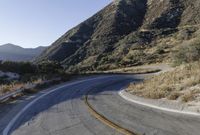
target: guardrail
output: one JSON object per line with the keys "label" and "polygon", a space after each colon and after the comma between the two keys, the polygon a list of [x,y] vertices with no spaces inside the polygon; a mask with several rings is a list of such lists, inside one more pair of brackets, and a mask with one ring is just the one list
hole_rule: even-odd
{"label": "guardrail", "polygon": [[[29,85],[23,88],[16,90],[13,92],[6,94],[2,96],[0,96],[0,102],[5,101],[5,100],[17,95],[18,94],[22,93],[25,89],[30,89],[36,87],[36,85],[34,84],[29,84]],[[51,80],[45,81],[43,81],[42,84],[48,83],[52,81],[59,81],[60,79],[61,78],[56,78]]]}
{"label": "guardrail", "polygon": [[5,100],[18,94],[22,93],[24,89],[20,89],[15,91],[2,96],[0,96],[0,102],[4,101]]}

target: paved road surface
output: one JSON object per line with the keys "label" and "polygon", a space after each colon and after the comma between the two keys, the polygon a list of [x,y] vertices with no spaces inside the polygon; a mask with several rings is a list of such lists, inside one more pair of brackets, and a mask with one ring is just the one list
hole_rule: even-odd
{"label": "paved road surface", "polygon": [[120,133],[113,129],[105,125],[99,121],[90,114],[86,105],[83,97],[88,91],[92,91],[89,95],[89,102],[94,108],[96,110],[107,118],[115,123],[124,127],[141,135],[200,135],[200,118],[191,116],[176,114],[172,113],[164,112],[141,106],[131,103],[123,99],[118,95],[118,91],[122,88],[129,84],[130,81],[134,81],[139,78],[135,76],[116,75],[118,76],[111,76],[104,78],[98,78],[90,80],[73,85],[64,87],[40,99],[25,111],[22,116],[19,117],[14,125],[9,133],[13,135],[120,135]]}

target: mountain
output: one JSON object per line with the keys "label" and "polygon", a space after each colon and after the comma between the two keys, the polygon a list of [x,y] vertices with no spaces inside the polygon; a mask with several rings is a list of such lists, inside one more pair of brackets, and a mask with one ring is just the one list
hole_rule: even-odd
{"label": "mountain", "polygon": [[57,40],[40,55],[35,61],[39,62],[48,60],[61,62],[65,66],[67,71],[80,70],[103,70],[145,64],[167,61],[171,61],[171,53],[176,50],[178,45],[185,41],[191,40],[199,35],[200,11],[200,0],[124,0],[116,0],[110,4],[90,18],[67,32]]}
{"label": "mountain", "polygon": [[41,52],[45,50],[45,47],[39,47],[34,49],[30,48],[23,48],[19,46],[11,44],[5,44],[0,46],[0,60],[7,61],[7,60],[10,61],[29,61],[33,59],[35,57],[41,54]]}

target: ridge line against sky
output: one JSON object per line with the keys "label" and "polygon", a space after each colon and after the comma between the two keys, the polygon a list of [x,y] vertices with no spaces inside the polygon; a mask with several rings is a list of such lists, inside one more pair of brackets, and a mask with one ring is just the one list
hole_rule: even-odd
{"label": "ridge line against sky", "polygon": [[40,46],[48,46],[56,40],[62,35],[70,29],[82,22],[93,15],[107,5],[113,1],[111,0],[101,0],[97,1],[91,0],[75,0],[71,1],[67,0],[56,0],[58,1],[52,0],[2,0],[0,3],[0,45],[8,43],[19,45],[25,48],[32,48]]}

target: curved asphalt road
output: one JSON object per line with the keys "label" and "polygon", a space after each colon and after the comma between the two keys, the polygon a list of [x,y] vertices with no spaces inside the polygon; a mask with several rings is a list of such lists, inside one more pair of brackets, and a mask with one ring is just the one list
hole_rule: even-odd
{"label": "curved asphalt road", "polygon": [[105,125],[99,121],[90,114],[86,105],[83,98],[85,94],[89,91],[91,91],[88,97],[89,102],[94,108],[96,110],[110,120],[119,125],[137,133],[141,135],[200,135],[200,118],[191,116],[160,111],[138,105],[127,101],[123,99],[118,95],[118,91],[122,88],[129,84],[129,82],[134,81],[139,78],[135,76],[115,75],[117,76],[109,76],[101,78],[96,78],[91,80],[87,80],[73,85],[69,85],[64,87],[45,96],[40,99],[31,106],[27,108],[12,126],[10,127],[9,134],[16,135],[117,135],[121,133]]}

